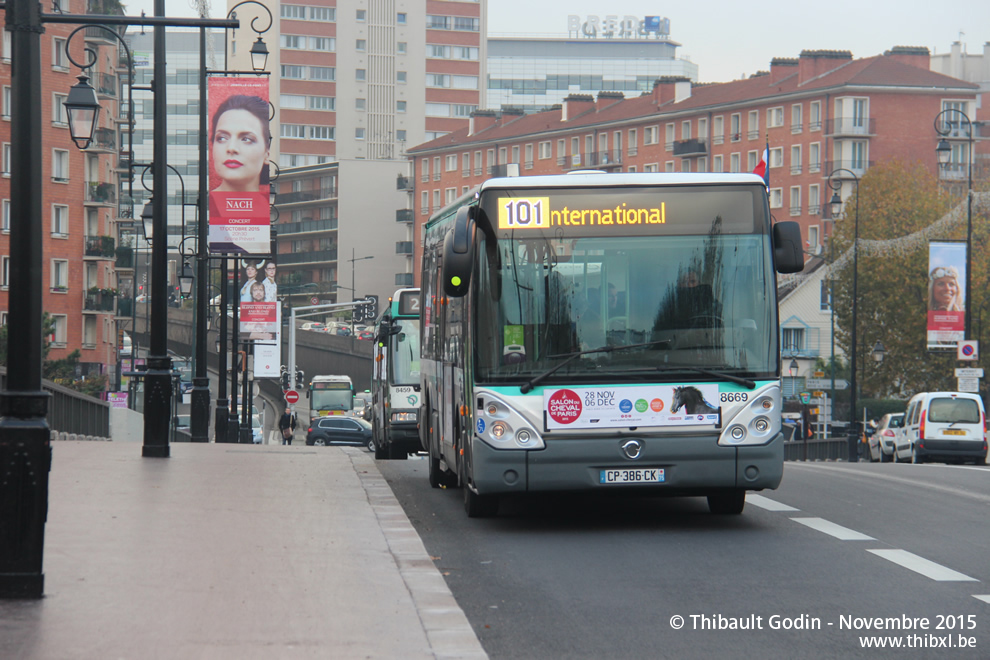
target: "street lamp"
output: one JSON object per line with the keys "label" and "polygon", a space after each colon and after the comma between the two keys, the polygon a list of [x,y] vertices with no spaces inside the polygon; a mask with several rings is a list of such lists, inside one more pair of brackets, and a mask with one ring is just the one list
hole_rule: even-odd
{"label": "street lamp", "polygon": [[885,356],[886,350],[883,344],[878,340],[874,346],[872,350],[872,356],[877,365],[881,364]]}
{"label": "street lamp", "polygon": [[859,211],[859,177],[853,172],[844,168],[839,168],[834,170],[828,175],[827,182],[833,193],[830,199],[830,204],[833,221],[842,210],[843,203],[839,194],[842,186],[842,180],[836,176],[843,173],[852,177],[855,182],[855,191],[856,203],[854,221],[852,294],[851,314],[852,318],[850,341],[850,424],[848,439],[849,462],[858,462],[858,446],[859,436],[857,429],[856,404],[857,394],[856,371],[857,331],[858,265],[858,233]]}
{"label": "street lamp", "polygon": [[70,135],[73,141],[80,150],[88,149],[96,129],[101,108],[95,90],[88,82],[89,78],[84,74],[77,77],[78,83],[71,87],[66,100],[63,104],[67,112]]}
{"label": "street lamp", "polygon": [[194,278],[193,269],[189,266],[188,262],[183,262],[181,274],[178,276],[180,292],[183,297],[188,297],[192,292],[195,276]]}
{"label": "street lamp", "polygon": [[972,228],[972,168],[974,141],[973,124],[964,112],[955,108],[949,108],[937,114],[934,121],[934,127],[940,138],[937,144],[936,153],[939,165],[943,170],[949,167],[953,152],[952,146],[946,138],[952,134],[954,122],[946,121],[940,123],[940,118],[949,113],[957,113],[965,123],[967,128],[968,151],[966,156],[968,174],[967,185],[967,227],[966,250],[965,301],[965,312],[964,339],[969,340],[971,336],[971,323],[972,317],[970,304],[971,296]]}
{"label": "street lamp", "polygon": [[143,207],[140,217],[142,224],[143,235],[146,242],[151,243],[153,239],[154,227],[154,210],[153,196]]}
{"label": "street lamp", "polygon": [[[348,260],[351,264],[352,268],[352,298],[356,300],[357,298],[355,283],[355,265],[356,261],[366,260],[375,258],[373,255],[366,256],[358,258],[355,257],[356,249],[352,247],[352,259]],[[352,308],[351,321],[351,336],[354,337],[355,330],[354,315],[355,310]]]}

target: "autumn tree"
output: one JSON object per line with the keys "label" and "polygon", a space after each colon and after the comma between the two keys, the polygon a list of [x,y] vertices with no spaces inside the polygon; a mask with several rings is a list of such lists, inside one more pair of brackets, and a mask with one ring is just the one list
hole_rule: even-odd
{"label": "autumn tree", "polygon": [[[871,167],[844,203],[842,215],[836,220],[834,235],[836,341],[849,356],[851,339],[853,262],[851,255],[858,195],[858,227],[857,376],[862,398],[906,398],[917,392],[956,388],[955,369],[955,352],[936,352],[927,350],[927,291],[928,245],[930,241],[951,240],[966,241],[965,198],[940,187],[936,178],[921,163],[909,164],[899,161],[884,161]],[[971,310],[982,310],[990,275],[987,268],[987,218],[974,205]],[[888,351],[881,365],[875,364],[870,352],[878,340]]]}

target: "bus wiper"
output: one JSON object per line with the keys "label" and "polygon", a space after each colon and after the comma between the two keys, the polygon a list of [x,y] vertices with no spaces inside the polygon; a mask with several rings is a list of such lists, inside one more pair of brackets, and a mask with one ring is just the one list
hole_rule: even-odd
{"label": "bus wiper", "polygon": [[690,371],[711,377],[728,380],[741,385],[751,390],[755,388],[756,384],[753,380],[726,373],[714,371],[689,365],[672,365],[669,367],[661,366],[655,367],[651,367],[629,370],[635,372],[664,372]]}
{"label": "bus wiper", "polygon": [[577,358],[583,355],[597,353],[608,353],[636,348],[651,346],[656,346],[669,344],[670,340],[664,339],[650,342],[615,346],[608,345],[593,349],[586,350],[549,356],[549,358],[554,358],[567,357],[563,361],[554,367],[534,377],[529,381],[520,387],[521,393],[526,394],[545,379]]}

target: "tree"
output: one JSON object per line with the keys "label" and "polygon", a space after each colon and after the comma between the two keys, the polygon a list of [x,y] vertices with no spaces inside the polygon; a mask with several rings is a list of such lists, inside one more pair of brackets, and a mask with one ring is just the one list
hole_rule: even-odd
{"label": "tree", "polygon": [[[835,288],[836,340],[848,356],[850,349],[853,268],[850,255],[854,230],[857,192],[859,200],[857,375],[863,398],[908,397],[916,392],[955,388],[955,354],[928,351],[926,346],[928,242],[932,240],[966,240],[965,213],[962,223],[943,221],[946,214],[963,200],[942,191],[935,177],[920,162],[911,165],[898,161],[884,161],[870,168],[860,181],[858,189],[845,202],[842,217],[835,222],[834,247],[836,257]],[[974,205],[971,308],[976,311],[982,308],[988,282],[986,220],[977,220],[977,209]],[[880,340],[887,350],[883,364],[876,365],[871,356],[871,349]]]}

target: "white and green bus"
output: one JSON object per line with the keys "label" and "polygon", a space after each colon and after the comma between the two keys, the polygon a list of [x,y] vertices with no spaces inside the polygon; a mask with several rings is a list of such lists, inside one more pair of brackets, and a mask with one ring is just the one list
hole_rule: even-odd
{"label": "white and green bus", "polygon": [[420,291],[416,288],[405,288],[396,291],[375,327],[375,356],[373,365],[371,418],[375,443],[375,458],[380,459],[404,459],[421,450],[418,426],[418,417],[420,402]]}
{"label": "white and green bus", "polygon": [[431,486],[462,486],[468,516],[495,516],[502,495],[556,491],[593,491],[706,497],[712,513],[741,513],[746,491],[777,488],[784,470],[776,275],[803,269],[800,230],[795,222],[772,222],[764,180],[751,174],[612,174],[584,172],[566,175],[492,179],[431,218],[424,228],[420,438],[428,453]]}

